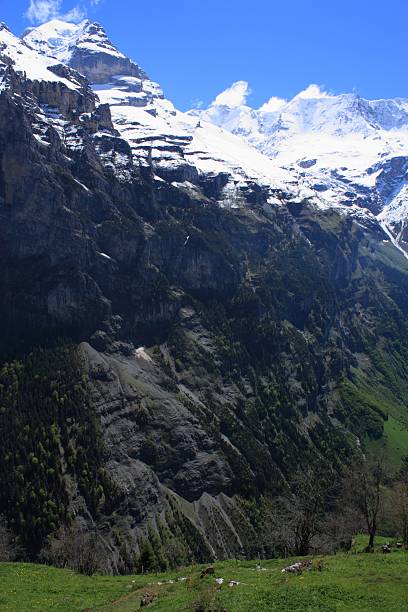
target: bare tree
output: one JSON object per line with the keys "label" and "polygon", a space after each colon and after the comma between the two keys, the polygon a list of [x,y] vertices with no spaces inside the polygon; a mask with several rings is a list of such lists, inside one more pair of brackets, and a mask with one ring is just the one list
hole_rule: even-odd
{"label": "bare tree", "polygon": [[393,488],[391,493],[392,509],[392,514],[399,534],[404,544],[408,546],[408,482],[401,481],[396,483]]}
{"label": "bare tree", "polygon": [[391,514],[393,521],[404,544],[408,547],[408,456],[402,458],[402,466],[399,472],[397,481],[394,485],[391,492]]}
{"label": "bare tree", "polygon": [[313,539],[313,547],[316,552],[327,554],[333,554],[340,550],[347,551],[351,549],[353,540],[353,536],[364,528],[364,524],[362,520],[361,515],[356,509],[348,505],[343,504],[340,498],[335,508],[327,513],[322,523],[320,533]]}
{"label": "bare tree", "polygon": [[383,511],[384,495],[384,485],[386,476],[384,465],[382,458],[372,459],[361,458],[352,467],[346,480],[345,499],[359,511],[363,517],[366,529],[369,536],[368,550],[373,550],[375,537],[377,532],[379,521]]}
{"label": "bare tree", "polygon": [[9,561],[10,559],[10,534],[8,530],[4,521],[0,521],[0,562]]}
{"label": "bare tree", "polygon": [[0,562],[13,561],[21,555],[22,549],[16,542],[12,532],[8,527],[6,521],[4,517],[0,516]]}
{"label": "bare tree", "polygon": [[67,567],[83,574],[92,575],[96,573],[110,573],[111,569],[108,560],[108,556],[106,546],[101,537],[95,531],[89,531],[78,523],[74,522],[70,527],[63,526],[58,529],[56,533],[50,536],[46,546],[41,553],[41,560],[47,563],[60,567]]}
{"label": "bare tree", "polygon": [[290,485],[290,491],[284,496],[280,497],[273,501],[273,509],[271,513],[271,521],[268,528],[269,532],[268,542],[270,547],[285,556],[292,554],[303,556],[309,554],[316,541],[323,534],[328,506],[333,492],[326,475],[312,466],[308,466],[297,473]]}

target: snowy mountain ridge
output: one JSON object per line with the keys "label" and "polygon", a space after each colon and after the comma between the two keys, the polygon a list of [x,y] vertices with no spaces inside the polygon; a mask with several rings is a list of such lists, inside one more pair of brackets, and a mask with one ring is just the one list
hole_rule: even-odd
{"label": "snowy mountain ridge", "polygon": [[[199,122],[195,117],[177,110],[170,101],[166,99],[160,86],[151,80],[138,65],[123,55],[109,40],[103,28],[99,25],[84,21],[77,25],[54,20],[24,33],[24,41],[39,53],[57,57],[84,74],[89,80],[101,103],[109,105],[113,123],[120,135],[130,144],[135,164],[152,166],[159,179],[172,181],[187,188],[192,188],[199,177],[211,176],[220,177],[220,192],[217,197],[220,205],[229,206],[231,201],[235,207],[240,199],[240,190],[247,191],[249,185],[255,181],[271,192],[283,188],[290,191],[291,175],[238,137],[209,122]],[[299,188],[295,185],[296,194]]]}
{"label": "snowy mountain ridge", "polygon": [[206,110],[190,112],[207,118],[216,124],[255,138],[258,134],[263,136],[266,144],[271,136],[285,130],[299,133],[304,132],[322,132],[335,136],[342,136],[359,133],[365,135],[369,135],[378,130],[390,131],[404,129],[408,130],[408,99],[391,99],[367,100],[354,93],[348,93],[336,95],[327,93],[317,85],[312,84],[288,101],[277,97],[272,97],[258,109],[251,108],[246,102],[250,92],[249,84],[244,81],[238,81],[217,96],[211,105]]}
{"label": "snowy mountain ridge", "polygon": [[222,186],[217,198],[221,206],[238,205],[241,192],[246,191],[254,181],[269,191],[271,203],[279,204],[278,191],[294,202],[308,201],[310,205],[320,208],[335,208],[366,223],[378,222],[403,248],[406,240],[405,226],[408,210],[405,197],[407,177],[405,160],[408,156],[408,101],[403,99],[368,101],[355,94],[332,95],[313,84],[288,101],[273,96],[257,110],[247,104],[249,85],[244,81],[239,81],[217,96],[208,109],[181,113],[164,96],[160,86],[152,81],[137,64],[125,57],[109,39],[102,26],[86,21],[74,25],[55,20],[26,32],[23,39],[26,46],[36,51],[38,56],[56,59],[83,73],[89,80],[101,102],[109,105],[114,127],[130,145],[135,163],[142,165],[152,165],[158,177],[192,189],[199,176],[230,177],[220,179]]}
{"label": "snowy mountain ridge", "polygon": [[[387,100],[366,100],[355,94],[329,94],[316,85],[311,85],[289,101],[273,97],[258,109],[251,108],[246,102],[250,91],[247,81],[239,81],[217,96],[211,105],[205,110],[193,110],[188,113],[202,120],[209,121],[241,137],[280,166],[295,173],[321,194],[321,199],[330,205],[358,206],[369,209],[403,242],[407,206],[405,197],[407,176],[403,161],[408,155],[408,100],[402,98]],[[392,173],[392,190],[384,190],[384,180],[386,176],[391,180]]]}

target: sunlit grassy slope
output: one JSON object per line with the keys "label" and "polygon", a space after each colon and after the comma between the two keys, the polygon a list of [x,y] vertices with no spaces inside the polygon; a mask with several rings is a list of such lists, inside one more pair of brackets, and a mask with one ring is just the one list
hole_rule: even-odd
{"label": "sunlit grassy slope", "polygon": [[[371,554],[355,552],[328,557],[321,557],[323,567],[297,575],[282,574],[281,570],[289,562],[284,560],[263,561],[258,569],[256,561],[227,561],[214,564],[216,574],[200,579],[201,566],[189,567],[179,571],[156,575],[113,577],[87,577],[78,575],[70,571],[29,564],[0,564],[0,608],[1,612],[56,611],[70,612],[83,610],[134,611],[140,608],[141,597],[147,592],[154,595],[153,603],[146,609],[154,611],[223,610],[238,612],[295,611],[299,610],[322,611],[346,610],[355,611],[408,611],[408,552],[396,551],[387,555],[377,552]],[[366,540],[358,538],[354,551],[361,550]],[[216,577],[225,579],[222,585],[217,585]],[[230,579],[240,583],[235,586],[229,586]]]}

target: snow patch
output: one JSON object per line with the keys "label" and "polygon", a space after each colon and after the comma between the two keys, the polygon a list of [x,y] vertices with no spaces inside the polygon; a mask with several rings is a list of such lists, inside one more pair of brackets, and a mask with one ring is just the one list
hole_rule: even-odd
{"label": "snow patch", "polygon": [[134,353],[136,357],[145,361],[153,363],[153,361],[149,354],[146,351],[144,347],[140,347],[136,349],[135,349]]}

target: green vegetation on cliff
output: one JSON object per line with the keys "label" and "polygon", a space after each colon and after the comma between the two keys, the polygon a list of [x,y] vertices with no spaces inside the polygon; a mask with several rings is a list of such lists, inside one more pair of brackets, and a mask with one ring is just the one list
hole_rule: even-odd
{"label": "green vegetation on cliff", "polygon": [[99,424],[94,409],[89,403],[86,389],[87,381],[83,365],[77,348],[72,345],[61,344],[53,348],[35,350],[25,358],[4,364],[0,371],[0,431],[1,441],[0,464],[0,515],[4,515],[10,527],[18,536],[19,542],[31,558],[36,556],[44,544],[46,536],[57,529],[62,524],[70,521],[70,503],[76,494],[83,496],[89,511],[95,519],[101,511],[106,512],[115,498],[115,489],[103,466],[103,451]]}

